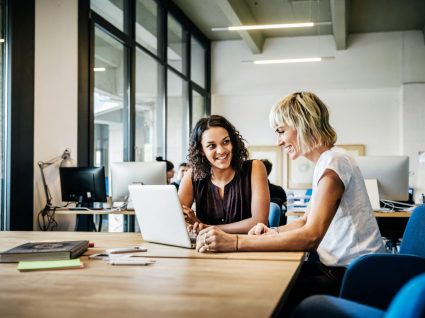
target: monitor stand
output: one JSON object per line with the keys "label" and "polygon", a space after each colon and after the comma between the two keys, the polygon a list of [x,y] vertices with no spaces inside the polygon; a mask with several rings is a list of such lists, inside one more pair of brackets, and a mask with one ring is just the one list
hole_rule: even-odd
{"label": "monitor stand", "polygon": [[[96,226],[93,219],[94,215],[92,214],[77,214],[76,219],[75,231],[92,232],[96,232],[101,230],[102,218],[101,214],[100,216],[100,225],[98,230]],[[76,205],[77,209],[79,207],[85,207],[89,209],[93,209],[93,203],[89,202],[84,202],[82,196],[80,196]]]}

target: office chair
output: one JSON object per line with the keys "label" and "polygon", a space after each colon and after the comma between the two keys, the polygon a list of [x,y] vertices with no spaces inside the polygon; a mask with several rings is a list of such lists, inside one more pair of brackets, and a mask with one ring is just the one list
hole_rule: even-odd
{"label": "office chair", "polygon": [[[425,272],[425,233],[422,232],[425,227],[425,204],[416,208],[412,213],[405,230],[400,249],[400,254],[396,255],[392,254],[373,254],[361,256],[352,262],[348,267],[343,280],[339,298],[335,297],[327,299],[331,296],[323,296],[323,306],[329,300],[332,304],[332,308],[347,309],[353,304],[366,307],[371,316],[373,311],[369,312],[369,308],[374,308],[377,315],[381,310],[386,310],[390,302],[405,283],[414,277]],[[357,313],[352,312],[353,316],[347,313],[346,317],[361,317],[363,307],[359,307]]]}
{"label": "office chair", "polygon": [[278,227],[280,226],[280,222],[282,210],[281,208],[278,204],[274,202],[270,202],[269,216],[268,219],[269,227]]}
{"label": "office chair", "polygon": [[400,248],[400,254],[396,255],[390,254],[374,254],[362,256],[354,261],[348,267],[343,279],[340,295],[339,297],[356,301],[380,308],[385,308],[389,301],[407,280],[425,271],[425,204],[415,208],[407,224],[402,240]]}
{"label": "office chair", "polygon": [[330,318],[336,317],[341,318],[371,318],[369,317],[396,318],[402,317],[409,318],[420,318],[425,316],[425,285],[425,274],[421,274],[408,281],[395,296],[386,310],[379,309],[351,301],[331,296],[319,295],[310,297],[301,302],[296,308],[293,313],[292,318],[315,317],[319,318],[323,317]]}

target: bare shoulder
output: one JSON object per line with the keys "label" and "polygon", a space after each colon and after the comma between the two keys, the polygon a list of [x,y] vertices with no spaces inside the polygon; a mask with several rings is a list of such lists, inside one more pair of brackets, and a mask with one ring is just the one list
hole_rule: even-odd
{"label": "bare shoulder", "polygon": [[265,166],[263,162],[262,161],[257,159],[253,159],[252,162],[252,169],[258,169],[265,170]]}

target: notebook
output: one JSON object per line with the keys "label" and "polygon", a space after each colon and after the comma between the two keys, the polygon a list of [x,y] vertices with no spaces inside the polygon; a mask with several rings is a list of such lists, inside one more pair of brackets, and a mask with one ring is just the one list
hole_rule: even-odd
{"label": "notebook", "polygon": [[365,179],[365,183],[367,192],[372,206],[373,211],[377,211],[381,210],[380,203],[378,187],[377,179]]}
{"label": "notebook", "polygon": [[129,190],[133,203],[137,220],[144,240],[150,242],[189,248],[194,248],[196,244],[196,237],[188,233],[182,209],[177,193],[175,185],[138,185],[129,185]]}

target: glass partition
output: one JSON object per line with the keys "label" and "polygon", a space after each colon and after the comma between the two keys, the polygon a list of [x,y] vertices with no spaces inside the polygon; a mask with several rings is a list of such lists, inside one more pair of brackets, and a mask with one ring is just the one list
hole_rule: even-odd
{"label": "glass partition", "polygon": [[192,90],[192,114],[191,118],[192,128],[194,127],[198,120],[202,118],[207,116],[206,105],[206,101],[205,97],[200,94],[195,90]]}
{"label": "glass partition", "polygon": [[100,15],[106,20],[120,30],[124,32],[124,9],[123,11],[124,5],[124,0],[91,0],[90,3],[91,9]]}
{"label": "glass partition", "polygon": [[178,76],[172,71],[168,71],[167,90],[167,159],[173,162],[175,166],[179,164],[180,161],[184,161],[187,154],[189,134],[188,113],[187,82]]}
{"label": "glass partition", "polygon": [[[79,2],[80,11],[92,9],[87,25],[92,28],[88,37],[91,41],[84,51],[89,57],[89,61],[82,60],[80,71],[83,75],[86,70],[82,66],[88,64],[94,68],[88,79],[88,96],[85,96],[84,88],[79,92],[81,99],[79,110],[88,113],[79,114],[81,119],[88,115],[89,125],[79,122],[79,144],[82,149],[89,148],[89,153],[79,152],[79,160],[88,165],[104,166],[109,179],[109,167],[111,162],[136,161],[153,161],[159,155],[177,165],[186,159],[191,123],[206,115],[209,95],[209,65],[209,40],[185,18],[172,1],[152,0],[91,0]],[[134,228],[132,217],[121,220],[112,220],[109,216],[109,226],[101,227],[110,231],[119,230],[118,223],[123,228],[130,229]],[[84,104],[86,100],[90,100],[90,108]],[[87,26],[83,22],[81,30]],[[189,75],[189,62],[192,70]]]}
{"label": "glass partition", "polygon": [[174,19],[170,14],[168,14],[167,40],[168,41],[167,50],[167,60],[168,64],[180,72],[185,74],[185,61],[186,63],[185,52],[184,33],[181,24]]}
{"label": "glass partition", "polygon": [[137,0],[136,5],[136,23],[135,27],[136,37],[136,41],[145,48],[151,52],[156,55],[158,54],[158,7],[155,1],[151,0]]}
{"label": "glass partition", "polygon": [[200,86],[204,88],[205,86],[205,58],[206,54],[205,50],[201,44],[192,36],[191,39],[191,79],[195,82]]}
{"label": "glass partition", "polygon": [[126,122],[126,115],[128,111],[128,107],[124,102],[126,98],[124,95],[125,89],[124,85],[125,81],[126,68],[124,61],[124,46],[100,29],[96,28],[95,33],[94,98],[94,157],[96,166],[105,166],[105,171],[108,171],[109,162],[123,161],[124,157],[124,142]]}
{"label": "glass partition", "polygon": [[153,161],[158,154],[164,153],[164,119],[162,66],[153,58],[137,48],[136,53],[136,81],[135,140],[136,147],[135,156],[135,161]]}

